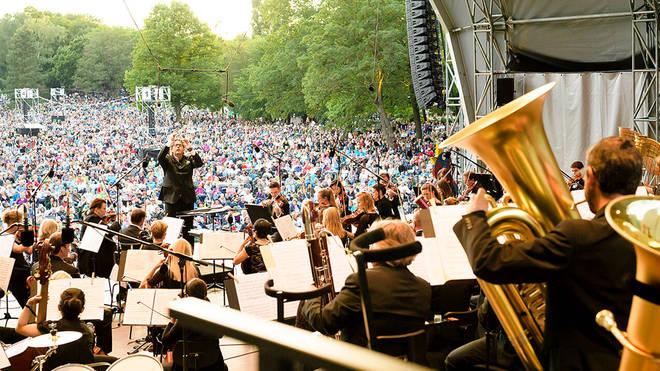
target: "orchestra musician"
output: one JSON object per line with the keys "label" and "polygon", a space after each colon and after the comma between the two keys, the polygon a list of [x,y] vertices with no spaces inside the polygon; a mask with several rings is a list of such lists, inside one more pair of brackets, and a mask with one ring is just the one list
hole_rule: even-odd
{"label": "orchestra musician", "polygon": [[[74,265],[65,262],[71,252],[71,244],[63,244],[61,232],[55,232],[50,237],[48,241],[53,249],[50,255],[50,264],[52,272],[64,272],[69,276],[59,278],[81,278],[79,271]],[[103,307],[103,319],[90,321],[94,326],[96,337],[96,344],[101,351],[105,354],[109,354],[112,350],[112,309]],[[32,276],[39,270],[39,262],[35,262],[32,267]],[[51,280],[57,279],[57,275],[54,274],[51,278]]]}
{"label": "orchestra musician", "polygon": [[339,237],[341,239],[343,246],[346,246],[348,242],[348,231],[345,230],[342,225],[340,216],[339,209],[335,207],[330,207],[325,209],[323,213],[322,218],[323,227],[335,236]]}
{"label": "orchestra musician", "polygon": [[268,207],[270,210],[273,218],[277,218],[281,217],[290,213],[290,207],[289,203],[286,199],[281,193],[281,187],[280,183],[276,181],[272,181],[269,185],[269,195],[263,202],[262,200],[262,205]]}
{"label": "orchestra musician", "polygon": [[356,229],[355,233],[349,233],[349,237],[353,239],[358,236],[367,231],[367,230],[374,222],[380,218],[376,210],[373,199],[370,193],[364,192],[360,192],[357,196],[357,211],[352,215],[356,216],[356,224],[355,222]]}
{"label": "orchestra musician", "polygon": [[541,362],[546,370],[617,370],[622,347],[608,331],[600,327],[594,319],[597,312],[604,308],[611,310],[620,328],[626,328],[632,299],[630,283],[635,277],[635,254],[632,244],[614,231],[605,218],[604,209],[611,201],[622,195],[634,194],[642,175],[642,158],[632,142],[620,137],[609,137],[600,141],[588,151],[585,182],[585,197],[591,211],[596,214],[592,220],[575,219],[561,221],[546,236],[527,241],[516,241],[502,244],[492,235],[485,216],[488,205],[484,190],[480,190],[468,206],[468,213],[453,228],[464,248],[476,276],[493,283],[547,282],[547,288],[544,338]]}
{"label": "orchestra musician", "polygon": [[399,211],[395,204],[395,202],[386,196],[387,191],[382,183],[377,183],[372,186],[372,196],[374,200],[376,208],[379,214],[382,219],[393,218],[400,219]]}
{"label": "orchestra musician", "polygon": [[254,224],[254,236],[252,236],[250,232],[239,248],[234,258],[233,263],[235,265],[241,264],[241,269],[244,274],[248,274],[266,271],[266,269],[260,250],[260,246],[266,245],[270,243],[268,236],[272,227],[271,223],[264,219],[258,219]]}
{"label": "orchestra musician", "polygon": [[[366,271],[369,290],[375,318],[375,327],[379,335],[407,333],[423,328],[425,322],[431,315],[431,287],[429,283],[411,273],[407,267],[415,258],[408,257],[402,259],[380,263],[374,263],[373,267]],[[302,308],[302,314],[313,329],[327,335],[332,335],[341,330],[341,339],[354,344],[366,346],[366,338],[360,300],[360,287],[357,273],[353,273],[348,276],[342,289],[332,301],[321,308],[321,298],[306,300]],[[411,229],[405,222],[398,220],[383,220],[373,224],[372,228],[383,228],[386,239],[371,245],[371,249],[381,249],[415,241],[415,236]]]}
{"label": "orchestra musician", "polygon": [[584,189],[584,180],[582,176],[582,169],[585,167],[581,161],[576,161],[571,164],[571,169],[573,177],[568,180],[567,185],[569,186],[569,190],[571,191]]}
{"label": "orchestra musician", "polygon": [[[117,250],[116,244],[112,239],[112,235],[108,233],[105,235],[97,254],[86,250],[80,250],[78,267],[81,273],[90,276],[95,273],[97,277],[109,278],[113,267],[115,263],[115,253]],[[115,231],[120,231],[120,224],[114,221],[111,225],[107,226],[110,221],[117,215],[109,212],[106,216],[107,210],[107,204],[105,200],[100,198],[95,198],[90,204],[88,215],[84,218],[84,222],[106,225],[108,229]],[[81,241],[87,227],[83,226],[81,230]]]}
{"label": "orchestra musician", "polygon": [[50,325],[53,324],[57,331],[73,331],[81,333],[82,337],[68,344],[59,345],[56,352],[47,359],[44,365],[44,370],[51,370],[55,367],[69,363],[78,363],[87,364],[95,362],[113,362],[118,358],[107,356],[97,356],[93,355],[94,335],[84,322],[80,321],[80,314],[84,311],[85,301],[85,295],[83,291],[77,288],[68,288],[60,295],[58,308],[62,316],[60,320],[54,322],[28,323],[31,314],[29,306],[33,305],[41,300],[41,296],[37,295],[29,299],[28,304],[20,314],[16,327],[16,332],[24,336],[33,337],[50,333]]}
{"label": "orchestra musician", "polygon": [[[21,307],[25,306],[29,298],[29,291],[26,285],[26,281],[30,274],[30,268],[25,258],[23,253],[32,254],[32,246],[23,246],[17,233],[21,228],[18,226],[14,226],[5,233],[16,235],[14,241],[10,255],[11,258],[15,259],[14,266],[12,271],[8,288],[12,293]],[[18,209],[13,209],[4,212],[2,219],[7,228],[13,224],[22,222],[24,217],[23,212]]]}
{"label": "orchestra musician", "polygon": [[59,229],[58,225],[56,221],[52,219],[43,219],[39,227],[39,232],[37,241],[41,242],[47,239],[54,233]]}
{"label": "orchestra musician", "polygon": [[[333,191],[329,188],[325,188],[317,193],[317,200],[318,204],[316,207],[316,212],[320,215],[322,220],[323,212],[330,207],[337,207],[335,197]],[[321,220],[317,222],[323,222]]]}
{"label": "orchestra musician", "polygon": [[[203,166],[203,162],[200,156],[193,150],[192,146],[188,140],[172,134],[169,144],[164,147],[159,153],[158,158],[158,162],[163,169],[164,176],[159,199],[165,203],[165,212],[167,216],[174,217],[181,212],[193,209],[196,201],[196,195],[192,178],[194,169]],[[194,236],[189,235],[189,231],[193,226],[193,218],[189,216],[183,218],[184,220],[184,225],[182,229],[183,237],[190,242],[191,245],[194,244]]]}
{"label": "orchestra musician", "polygon": [[386,194],[387,198],[388,198],[394,202],[394,207],[397,208],[400,206],[401,202],[398,195],[398,190],[394,184],[391,181],[390,175],[386,172],[380,174],[379,182],[387,189]]}
{"label": "orchestra musician", "polygon": [[[174,289],[180,288],[182,280],[181,275],[180,268],[178,264],[179,260],[176,256],[169,254],[168,257],[156,264],[141,283],[140,288],[152,288],[157,287],[161,288]],[[187,240],[180,238],[172,244],[171,249],[172,251],[190,256],[192,256],[192,248]],[[200,277],[200,273],[197,267],[190,261],[186,261],[183,270],[183,282],[187,282],[192,279]]]}
{"label": "orchestra musician", "polygon": [[343,185],[339,179],[335,179],[330,186],[334,194],[336,199],[336,203],[340,212],[340,217],[343,217],[349,214],[349,200]]}
{"label": "orchestra musician", "polygon": [[[143,209],[137,208],[131,211],[130,218],[130,224],[126,227],[121,230],[122,234],[139,239],[144,236],[146,231],[144,225],[146,218],[146,213]],[[140,249],[142,245],[129,240],[121,236],[119,236],[118,240],[120,244],[121,250]]]}
{"label": "orchestra musician", "polygon": [[[168,225],[162,221],[159,220],[151,224],[150,231],[151,229],[152,243],[160,246],[167,247],[162,245],[167,232]],[[142,248],[147,250],[156,249],[149,246],[142,245]]]}
{"label": "orchestra musician", "polygon": [[476,175],[473,171],[469,170],[463,174],[463,180],[466,188],[463,192],[457,199],[459,201],[465,201],[469,200],[471,195],[476,193],[479,188],[479,184]]}
{"label": "orchestra musician", "polygon": [[431,183],[427,182],[427,183],[423,184],[421,188],[421,194],[423,198],[427,201],[430,206],[442,205],[443,203],[441,200],[441,195],[437,188]]}

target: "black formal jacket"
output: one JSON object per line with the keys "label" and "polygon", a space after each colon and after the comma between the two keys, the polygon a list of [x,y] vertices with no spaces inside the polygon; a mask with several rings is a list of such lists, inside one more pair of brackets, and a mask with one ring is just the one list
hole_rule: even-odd
{"label": "black formal jacket", "polygon": [[158,157],[158,161],[164,172],[164,177],[159,198],[160,200],[170,204],[175,204],[181,202],[187,204],[195,202],[196,196],[192,178],[194,169],[202,166],[203,162],[200,156],[196,153],[191,156],[185,154],[179,162],[170,154],[169,147],[165,146],[159,153]]}
{"label": "black formal jacket", "polygon": [[[115,258],[114,253],[117,251],[115,242],[112,240],[113,236],[110,233],[106,234],[96,255],[95,265],[96,276],[107,278],[109,278],[110,274],[115,263]],[[89,277],[95,269],[92,265],[92,260],[94,253],[84,250],[79,251],[78,267],[81,273],[82,273]],[[85,217],[85,221],[90,223],[101,224],[102,219],[92,212]],[[119,231],[121,227],[118,222],[115,222],[105,228],[115,231]],[[83,226],[81,230],[80,240],[82,240],[87,227]]]}
{"label": "black formal jacket", "polygon": [[[118,239],[120,246],[122,250],[139,249],[141,248],[141,244],[134,242],[120,236]],[[123,229],[122,228],[121,233],[138,239],[141,232],[141,229],[135,225],[131,224]]]}
{"label": "black formal jacket", "polygon": [[[391,200],[386,197],[384,197],[375,202],[378,213],[382,219],[393,218],[400,219],[397,202]],[[394,199],[397,200],[397,198]]]}
{"label": "black formal jacket", "polygon": [[[375,321],[375,330],[377,334],[396,333],[403,333],[413,330],[409,328],[399,328],[402,323],[409,325],[411,321],[386,321],[394,316],[418,320],[412,326],[423,326],[425,320],[431,316],[431,288],[428,282],[416,276],[405,267],[392,267],[378,265],[371,269],[367,270],[367,280]],[[311,327],[315,330],[328,335],[334,334],[341,329],[341,339],[361,346],[367,345],[361,308],[359,278],[356,272],[347,277],[343,288],[331,302],[321,308],[320,298],[306,301],[301,311]]]}
{"label": "black formal jacket", "polygon": [[501,244],[491,236],[484,212],[479,211],[466,215],[453,228],[465,250],[473,270],[479,278],[495,283],[547,282],[546,317],[542,361],[546,370],[614,370],[618,368],[621,347],[614,337],[595,323],[595,316],[602,309],[608,309],[612,311],[620,328],[626,328],[630,310],[632,295],[628,285],[635,273],[635,257],[632,245],[614,231],[607,223],[603,209],[597,212],[593,220],[564,220],[545,236],[531,241]]}

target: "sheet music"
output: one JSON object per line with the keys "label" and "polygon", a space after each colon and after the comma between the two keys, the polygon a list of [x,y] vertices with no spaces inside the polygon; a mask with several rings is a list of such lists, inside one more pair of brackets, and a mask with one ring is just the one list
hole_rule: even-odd
{"label": "sheet music", "polygon": [[170,318],[169,305],[172,301],[180,299],[179,295],[181,291],[178,289],[154,289],[154,294],[155,296],[153,304],[154,313],[152,314],[151,321],[151,326],[166,326],[170,322]]}
{"label": "sheet music", "polygon": [[647,187],[642,186],[638,186],[635,193],[636,196],[648,196],[648,192],[646,188]]}
{"label": "sheet music", "polygon": [[[257,273],[240,276],[239,281],[234,281],[235,286],[241,312],[247,313],[269,320],[273,320],[277,318],[277,299],[270,297],[265,294],[264,285],[266,281],[270,278],[268,272]],[[284,305],[284,317],[290,317],[296,316],[298,304],[297,300],[296,302],[286,302]]]}
{"label": "sheet music", "polygon": [[11,366],[11,364],[6,353],[5,352],[4,348],[0,346],[0,369],[2,369],[7,368]]}
{"label": "sheet music", "polygon": [[274,281],[274,287],[287,291],[294,292],[309,291],[313,282],[307,246],[307,241],[303,239],[287,241],[261,246],[261,253],[267,269]]}
{"label": "sheet music", "polygon": [[201,243],[194,252],[194,256],[198,259],[208,259],[213,258],[222,259],[220,258],[232,259],[245,239],[242,233],[238,232],[216,231],[211,232],[204,232],[201,238]]}
{"label": "sheet music", "polygon": [[10,257],[12,250],[15,238],[16,237],[12,234],[5,234],[0,236],[0,257]]}
{"label": "sheet music", "polygon": [[14,258],[6,257],[0,257],[0,286],[6,293],[8,290],[8,286],[11,276],[15,260]]}
{"label": "sheet music", "polygon": [[[92,227],[88,226],[85,230],[84,234],[79,247],[80,249],[90,251],[97,254],[99,250],[104,237],[104,233]],[[92,225],[105,228],[105,226],[97,224],[91,223]]]}
{"label": "sheet music", "polygon": [[328,236],[327,242],[331,269],[333,280],[333,284],[335,292],[339,292],[343,286],[347,278],[353,271],[349,263],[349,255],[347,255],[344,249],[340,238],[336,236]]}
{"label": "sheet music", "polygon": [[26,338],[17,342],[16,342],[8,347],[5,351],[6,356],[10,358],[18,355],[25,351],[27,349],[30,342],[32,338],[30,337],[26,337]]}
{"label": "sheet music", "polygon": [[163,253],[158,250],[126,250],[121,252],[126,258],[122,257],[121,261],[124,262],[123,277],[120,277],[122,281],[142,282],[149,273],[164,257]]}
{"label": "sheet music", "polygon": [[85,303],[84,310],[80,316],[81,320],[99,320],[103,319],[104,298],[104,285],[105,281],[102,279],[96,279],[92,282],[92,278],[78,278],[74,279],[64,279],[50,280],[48,287],[48,295],[46,321],[55,321],[61,319],[61,314],[58,308],[61,295],[65,290],[72,287],[81,289],[85,295]]}
{"label": "sheet music", "polygon": [[274,219],[274,223],[282,239],[286,241],[297,237],[300,233],[294,224],[293,220],[290,215],[285,215],[279,218]]}
{"label": "sheet music", "polygon": [[576,191],[571,191],[571,195],[575,204],[582,202],[577,205],[577,210],[581,218],[584,219],[591,220],[596,214],[592,213],[589,207],[588,202],[583,202],[585,198],[584,190],[574,190]]}
{"label": "sheet music", "polygon": [[154,299],[154,289],[133,289],[128,290],[126,304],[122,323],[125,325],[143,325],[147,326],[151,324],[152,310]]}
{"label": "sheet music", "polygon": [[163,243],[172,244],[178,239],[182,229],[184,223],[184,219],[169,217],[165,217],[161,220],[168,226],[166,234]]}

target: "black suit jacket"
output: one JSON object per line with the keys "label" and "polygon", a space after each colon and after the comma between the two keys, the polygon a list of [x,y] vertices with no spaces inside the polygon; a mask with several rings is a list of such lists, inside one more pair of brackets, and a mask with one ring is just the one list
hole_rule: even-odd
{"label": "black suit jacket", "polygon": [[159,152],[158,161],[164,172],[164,177],[159,198],[160,200],[170,204],[175,204],[180,202],[186,204],[194,203],[196,198],[194,186],[192,178],[194,169],[202,166],[203,162],[200,156],[196,152],[193,156],[188,155],[184,155],[180,161],[176,161],[170,153],[168,145]]}
{"label": "black suit jacket", "polygon": [[388,197],[384,197],[375,202],[378,213],[382,219],[393,218],[400,219],[398,208],[398,204],[394,201],[387,198]]}
{"label": "black suit jacket", "polygon": [[[379,321],[379,319],[391,318],[394,316],[415,319],[423,326],[424,321],[431,316],[431,288],[428,282],[414,275],[405,267],[391,267],[378,265],[371,269],[367,270],[367,277],[374,316],[376,320],[375,328],[378,334],[407,332],[412,328],[396,328],[402,326],[410,325],[410,321],[405,322]],[[364,330],[364,324],[361,310],[360,289],[358,274],[354,273],[347,277],[343,288],[331,302],[321,308],[320,298],[306,301],[302,309],[303,314],[312,328],[322,333],[330,335],[342,330],[341,339],[359,345],[366,345],[366,338]]]}
{"label": "black suit jacket", "polygon": [[635,257],[632,245],[614,231],[607,223],[602,208],[592,220],[564,220],[543,237],[526,242],[516,242],[501,244],[491,236],[484,212],[477,212],[466,215],[453,227],[466,252],[475,274],[479,277],[493,283],[547,282],[546,318],[542,361],[546,370],[617,370],[621,347],[614,337],[595,323],[595,315],[602,309],[608,309],[612,311],[620,328],[626,328],[632,297],[628,284],[635,274]]}
{"label": "black suit jacket", "polygon": [[[134,242],[120,236],[118,240],[120,244],[121,250],[140,249],[141,244]],[[138,239],[141,232],[140,228],[132,224],[122,229],[121,233]]]}
{"label": "black suit jacket", "polygon": [[[84,250],[79,251],[78,267],[81,273],[85,274],[87,276],[91,276],[95,267],[96,276],[108,278],[115,263],[115,259],[116,245],[112,239],[113,237],[109,232],[104,238],[98,252],[94,257],[94,253]],[[85,221],[91,223],[101,224],[102,219],[95,214],[91,213],[85,217]],[[115,231],[119,231],[120,227],[119,223],[115,222],[105,228]],[[83,226],[81,230],[80,240],[82,240],[87,227]],[[92,261],[95,257],[95,263],[92,267]]]}

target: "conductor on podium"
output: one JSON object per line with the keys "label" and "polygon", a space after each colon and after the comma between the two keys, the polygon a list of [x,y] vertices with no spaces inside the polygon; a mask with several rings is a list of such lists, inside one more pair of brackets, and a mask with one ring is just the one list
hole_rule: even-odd
{"label": "conductor on podium", "polygon": [[[166,215],[171,217],[175,217],[183,211],[192,210],[195,204],[196,196],[192,178],[194,169],[202,166],[203,162],[199,154],[195,153],[190,142],[186,139],[172,134],[168,145],[161,150],[158,156],[159,165],[163,168],[164,176],[159,199],[164,202]],[[193,244],[194,242],[188,231],[192,229],[193,221],[193,217],[185,217],[184,225],[182,230],[184,238]]]}

